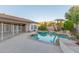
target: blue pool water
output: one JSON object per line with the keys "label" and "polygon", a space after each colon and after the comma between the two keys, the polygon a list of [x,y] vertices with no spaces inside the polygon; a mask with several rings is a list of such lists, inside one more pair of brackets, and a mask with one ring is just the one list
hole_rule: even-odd
{"label": "blue pool water", "polygon": [[64,35],[58,35],[57,33],[53,32],[39,32],[31,37],[36,40],[38,40],[44,42],[51,43],[55,43],[57,39],[58,40],[60,38],[68,38],[68,36]]}

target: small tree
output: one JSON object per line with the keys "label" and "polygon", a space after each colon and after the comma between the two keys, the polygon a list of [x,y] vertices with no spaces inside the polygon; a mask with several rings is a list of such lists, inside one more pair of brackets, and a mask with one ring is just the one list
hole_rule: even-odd
{"label": "small tree", "polygon": [[69,20],[68,20],[64,22],[64,29],[67,30],[72,31],[73,27],[74,29],[74,25],[73,21]]}
{"label": "small tree", "polygon": [[79,6],[77,4],[76,6],[72,6],[69,10],[69,11],[65,13],[65,18],[73,21],[76,25],[76,32],[78,32],[77,29],[78,29],[79,19]]}

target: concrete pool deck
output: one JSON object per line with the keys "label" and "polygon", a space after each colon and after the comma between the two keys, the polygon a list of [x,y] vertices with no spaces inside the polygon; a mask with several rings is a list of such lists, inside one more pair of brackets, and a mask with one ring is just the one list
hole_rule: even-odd
{"label": "concrete pool deck", "polygon": [[76,41],[64,39],[60,39],[60,46],[63,52],[66,53],[79,53],[79,45],[75,44],[76,42]]}
{"label": "concrete pool deck", "polygon": [[38,41],[32,40],[29,38],[30,34],[35,33],[33,32],[29,33],[23,33],[19,35],[15,36],[14,37],[7,40],[5,40],[2,42],[0,42],[0,53],[61,53],[62,52],[60,48],[57,46],[52,45],[43,43]]}

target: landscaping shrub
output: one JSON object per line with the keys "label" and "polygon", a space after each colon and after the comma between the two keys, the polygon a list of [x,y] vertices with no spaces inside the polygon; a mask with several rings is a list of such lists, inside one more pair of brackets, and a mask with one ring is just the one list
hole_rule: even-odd
{"label": "landscaping shrub", "polygon": [[69,20],[65,21],[64,25],[64,29],[67,30],[72,31],[74,27],[74,25],[73,21]]}
{"label": "landscaping shrub", "polygon": [[47,31],[47,26],[40,26],[39,25],[38,30]]}

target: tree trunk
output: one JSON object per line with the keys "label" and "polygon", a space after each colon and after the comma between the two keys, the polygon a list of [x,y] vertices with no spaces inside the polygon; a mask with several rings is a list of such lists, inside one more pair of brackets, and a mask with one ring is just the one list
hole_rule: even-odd
{"label": "tree trunk", "polygon": [[76,33],[79,33],[79,24],[76,24]]}

